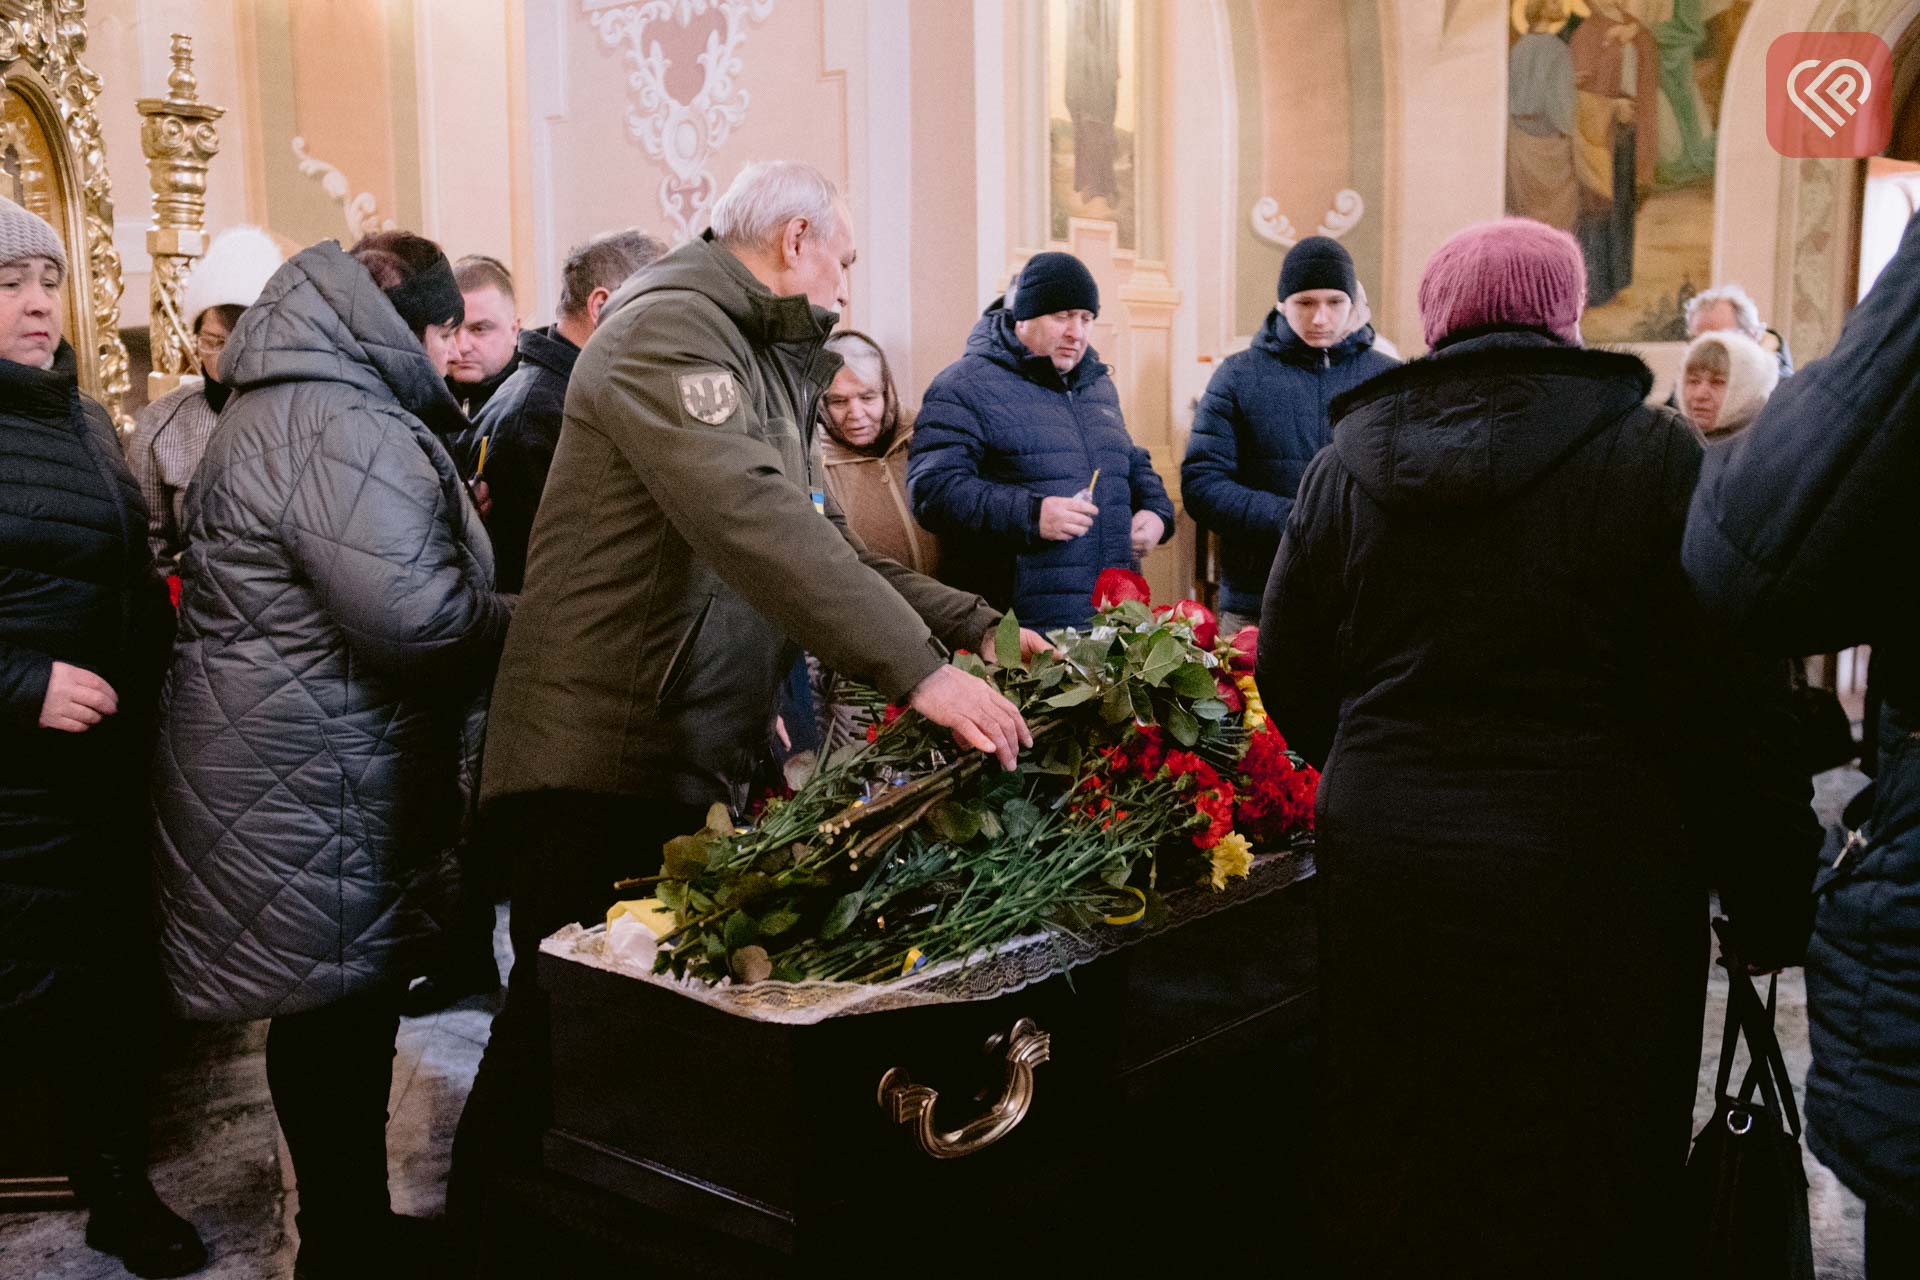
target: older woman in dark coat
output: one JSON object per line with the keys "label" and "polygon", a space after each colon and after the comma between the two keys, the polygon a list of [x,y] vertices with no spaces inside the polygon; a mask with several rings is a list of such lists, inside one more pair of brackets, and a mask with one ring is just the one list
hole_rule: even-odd
{"label": "older woman in dark coat", "polygon": [[[173,619],[146,545],[146,512],[107,413],[78,391],[75,351],[62,336],[61,289],[68,261],[54,229],[13,202],[0,198],[0,566],[0,881],[0,1068],[41,1064],[57,1085],[76,1189],[93,1209],[86,1238],[141,1276],[183,1275],[207,1258],[195,1231],[158,1201],[147,1179],[141,1060],[151,1034],[147,920],[149,871],[144,855],[144,754],[152,702]],[[0,1145],[21,1130],[14,1097],[0,1097]]]}
{"label": "older woman in dark coat", "polygon": [[509,604],[494,591],[492,550],[437,433],[462,420],[440,376],[463,302],[444,255],[428,241],[403,233],[379,233],[347,253],[329,241],[300,252],[275,275],[227,344],[223,373],[234,391],[190,492],[179,637],[165,685],[155,778],[163,970],[180,1013],[205,1020],[273,1019],[266,1051],[268,1080],[299,1184],[300,1273],[311,1280],[383,1266],[412,1273],[418,1232],[390,1214],[386,1183],[386,1108],[402,987],[428,966],[454,885],[451,859],[467,809],[463,787],[478,754],[477,707],[503,642]]}
{"label": "older woman in dark coat", "polygon": [[1307,469],[1265,597],[1258,681],[1273,721],[1324,773],[1317,804],[1322,942],[1325,1275],[1619,1276],[1645,1274],[1664,1256],[1697,1079],[1707,961],[1707,888],[1714,880],[1753,960],[1792,963],[1811,847],[1819,837],[1789,751],[1765,752],[1786,690],[1704,635],[1679,565],[1680,538],[1703,447],[1674,413],[1645,404],[1652,377],[1638,359],[1579,347],[1583,265],[1571,236],[1518,218],[1463,231],[1429,263],[1420,296],[1431,356],[1378,377],[1334,402],[1334,443]]}

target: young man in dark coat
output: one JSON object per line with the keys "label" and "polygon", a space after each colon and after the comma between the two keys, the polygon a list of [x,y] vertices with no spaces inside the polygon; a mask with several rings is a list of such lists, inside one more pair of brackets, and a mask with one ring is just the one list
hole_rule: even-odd
{"label": "young man in dark coat", "polygon": [[[91,1210],[86,1243],[117,1256],[138,1276],[178,1276],[200,1268],[207,1255],[193,1228],[159,1201],[147,1177],[146,1055],[154,1035],[149,870],[145,855],[145,757],[154,700],[174,622],[146,540],[147,512],[107,413],[78,390],[74,349],[62,336],[61,289],[68,262],[58,234],[36,215],[0,197],[0,495],[0,801],[0,1078],[25,1070],[51,1083],[75,1189]],[[0,1083],[0,1148],[41,1126],[25,1097]]]}
{"label": "young man in dark coat", "polygon": [[560,432],[567,385],[578,355],[596,328],[608,298],[629,276],[667,252],[664,243],[634,229],[602,234],[571,249],[563,267],[563,290],[555,323],[547,328],[522,330],[517,341],[519,364],[474,417],[475,444],[465,464],[476,485],[486,484],[487,529],[495,552],[498,590],[514,594],[522,590],[530,532]]}
{"label": "young man in dark coat", "polygon": [[1749,428],[1726,449],[1711,452],[1690,513],[1684,552],[1685,567],[1706,606],[1729,630],[1778,655],[1806,655],[1872,643],[1874,688],[1885,697],[1878,730],[1879,761],[1866,820],[1816,884],[1816,915],[1806,964],[1812,1064],[1806,1084],[1810,1149],[1866,1202],[1866,1265],[1872,1280],[1920,1274],[1920,600],[1912,589],[1916,479],[1920,472],[1920,221],[1916,218],[1870,292],[1849,316],[1833,353],[1783,383]]}
{"label": "young man in dark coat", "polygon": [[1247,350],[1228,357],[1213,374],[1197,408],[1181,475],[1183,501],[1197,523],[1221,538],[1221,627],[1227,634],[1256,622],[1272,563],[1305,466],[1332,439],[1327,410],[1335,396],[1399,363],[1374,349],[1373,327],[1353,324],[1359,289],[1350,255],[1335,239],[1317,236],[1302,240],[1287,253],[1278,281],[1279,303]]}
{"label": "young man in dark coat", "polygon": [[1009,305],[989,307],[970,335],[965,356],[942,371],[928,388],[917,421],[907,476],[915,518],[930,532],[949,540],[946,573],[1037,628],[1082,625],[1092,615],[1091,592],[1102,569],[1134,566],[1174,532],[1174,511],[1146,450],[1134,444],[1123,421],[1113,380],[1087,339],[1100,306],[1097,285],[1084,264],[1068,253],[1035,254],[1020,273]]}
{"label": "young man in dark coat", "polygon": [[1429,262],[1419,296],[1431,356],[1385,374],[1334,403],[1334,444],[1310,464],[1277,557],[1263,612],[1257,679],[1272,721],[1324,774],[1317,801],[1323,1075],[1319,1110],[1326,1276],[1639,1276],[1670,1254],[1698,1069],[1708,957],[1707,886],[1716,882],[1750,960],[1771,966],[1797,961],[1815,827],[1808,780],[1778,741],[1792,732],[1783,670],[1772,682],[1702,627],[1678,561],[1682,525],[1703,452],[1697,433],[1670,411],[1645,405],[1652,374],[1635,357],[1580,349],[1584,269],[1573,238],[1534,221],[1514,219],[1462,231]]}

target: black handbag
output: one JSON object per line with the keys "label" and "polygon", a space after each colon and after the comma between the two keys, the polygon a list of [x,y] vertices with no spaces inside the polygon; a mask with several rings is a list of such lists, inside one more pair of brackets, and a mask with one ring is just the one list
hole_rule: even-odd
{"label": "black handbag", "polygon": [[[1687,1193],[1695,1232],[1695,1275],[1706,1280],[1814,1280],[1807,1183],[1800,1148],[1801,1125],[1785,1063],[1773,1027],[1777,979],[1770,979],[1767,1002],[1763,1005],[1737,951],[1729,941],[1725,919],[1713,923],[1721,942],[1721,964],[1728,970],[1728,1005],[1717,1078],[1715,1113],[1695,1138],[1686,1169]],[[1729,1092],[1736,1051],[1744,1034],[1752,1060],[1738,1095]]]}

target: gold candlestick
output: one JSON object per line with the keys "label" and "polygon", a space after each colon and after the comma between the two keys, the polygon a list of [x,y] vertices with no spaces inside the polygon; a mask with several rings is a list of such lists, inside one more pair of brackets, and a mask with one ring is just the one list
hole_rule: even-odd
{"label": "gold candlestick", "polygon": [[186,283],[195,263],[206,251],[205,212],[206,180],[209,162],[220,148],[215,122],[225,110],[197,100],[197,82],[191,68],[192,42],[188,35],[174,33],[171,43],[172,66],[166,99],[140,99],[136,106],[142,117],[142,149],[149,163],[155,210],[146,238],[152,261],[150,283],[152,371],[149,375],[148,399],[156,399],[176,388],[185,374],[200,372],[192,335],[181,309]]}

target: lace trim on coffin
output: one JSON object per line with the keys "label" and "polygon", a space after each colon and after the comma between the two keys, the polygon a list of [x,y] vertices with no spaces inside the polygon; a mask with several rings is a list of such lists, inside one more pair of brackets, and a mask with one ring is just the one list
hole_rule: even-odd
{"label": "lace trim on coffin", "polygon": [[605,926],[569,925],[540,943],[543,953],[652,984],[736,1016],[785,1025],[811,1025],[829,1018],[956,1002],[991,1000],[1035,984],[1150,937],[1279,890],[1313,874],[1314,864],[1310,843],[1289,851],[1256,856],[1248,874],[1217,893],[1202,887],[1166,895],[1167,916],[1159,925],[1099,926],[1082,936],[1053,931],[1019,937],[992,952],[932,965],[904,978],[879,985],[820,981],[796,983],[764,982],[742,986],[726,981],[716,985],[646,971],[634,963],[605,954]]}

